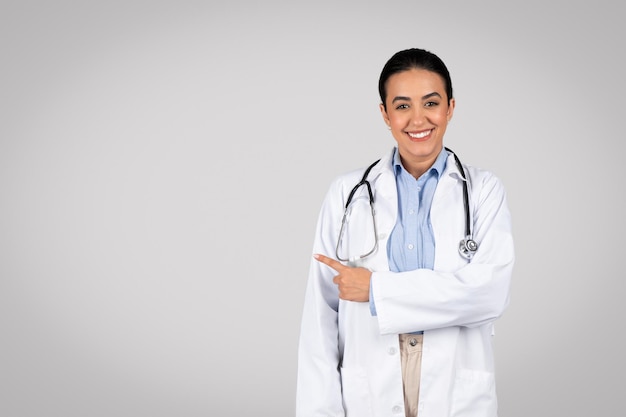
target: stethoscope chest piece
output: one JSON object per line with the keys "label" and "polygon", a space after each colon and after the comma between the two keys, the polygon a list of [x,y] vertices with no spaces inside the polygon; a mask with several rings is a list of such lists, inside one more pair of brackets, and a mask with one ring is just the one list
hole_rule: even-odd
{"label": "stethoscope chest piece", "polygon": [[462,257],[469,260],[473,257],[478,248],[478,244],[469,236],[459,242],[459,252]]}

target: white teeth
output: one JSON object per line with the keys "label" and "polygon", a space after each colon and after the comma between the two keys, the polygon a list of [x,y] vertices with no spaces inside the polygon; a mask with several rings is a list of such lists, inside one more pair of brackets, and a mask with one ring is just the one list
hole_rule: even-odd
{"label": "white teeth", "polygon": [[430,130],[416,134],[408,133],[412,138],[422,138],[430,134],[431,130]]}

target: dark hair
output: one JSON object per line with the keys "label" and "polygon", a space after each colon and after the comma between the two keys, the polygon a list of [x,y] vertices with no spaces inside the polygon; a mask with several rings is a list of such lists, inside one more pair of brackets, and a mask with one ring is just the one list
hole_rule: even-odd
{"label": "dark hair", "polygon": [[389,59],[383,68],[379,80],[379,94],[383,105],[386,110],[386,104],[385,102],[387,93],[386,88],[386,82],[394,74],[412,69],[422,69],[434,72],[442,77],[446,91],[448,104],[453,97],[452,84],[449,72],[445,64],[438,56],[427,50],[416,48],[412,48],[397,52]]}

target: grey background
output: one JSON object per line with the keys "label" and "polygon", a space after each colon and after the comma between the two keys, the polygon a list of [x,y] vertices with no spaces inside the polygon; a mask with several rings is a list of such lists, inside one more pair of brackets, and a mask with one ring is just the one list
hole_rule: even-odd
{"label": "grey background", "polygon": [[624,230],[623,167],[624,28],[620,2],[527,1],[511,3],[495,1],[283,2],[117,1],[1,1],[0,10],[0,417],[198,416],[293,415],[299,321],[315,221],[327,185],[338,173],[370,163],[394,144],[380,117],[376,87],[381,66],[397,50],[417,46],[432,50],[444,59],[452,74],[458,106],[446,140],[465,162],[491,169],[505,182],[513,215],[518,258],[510,307],[497,326],[496,345],[501,417],[618,415],[623,359],[624,274],[619,269]]}

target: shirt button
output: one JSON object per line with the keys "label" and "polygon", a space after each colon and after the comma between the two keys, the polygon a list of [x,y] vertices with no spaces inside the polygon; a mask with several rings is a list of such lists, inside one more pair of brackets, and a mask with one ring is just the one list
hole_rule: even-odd
{"label": "shirt button", "polygon": [[407,247],[410,251],[411,250],[414,248],[414,245],[412,244],[408,244]]}
{"label": "shirt button", "polygon": [[411,209],[407,212],[412,215],[413,214],[415,213],[415,210]]}

